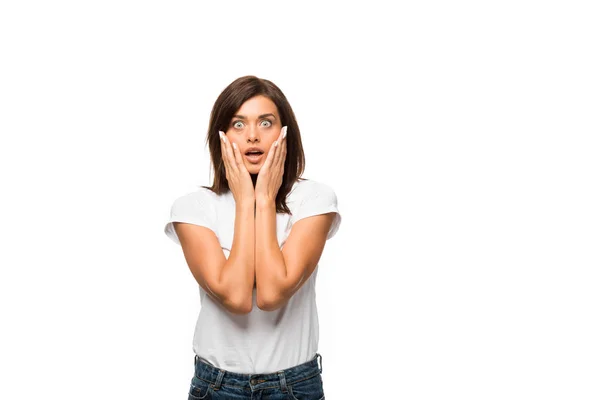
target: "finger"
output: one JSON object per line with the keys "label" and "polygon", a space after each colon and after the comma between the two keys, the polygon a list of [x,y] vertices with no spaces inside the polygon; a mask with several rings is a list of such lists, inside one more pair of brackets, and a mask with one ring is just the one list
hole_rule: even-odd
{"label": "finger", "polygon": [[282,179],[284,174],[285,156],[285,144],[283,143],[278,146],[279,148],[280,146],[278,160],[276,166],[273,168],[277,170],[276,171],[277,179]]}
{"label": "finger", "polygon": [[264,168],[265,171],[270,168],[271,165],[273,161],[275,154],[276,149],[277,151],[277,141],[275,141],[272,145],[270,149],[264,164],[262,168],[261,167],[261,172]]}
{"label": "finger", "polygon": [[225,144],[226,151],[225,149],[226,157],[227,161],[232,171],[237,172],[237,164],[236,164],[231,143],[228,138],[226,134],[223,134],[224,146]]}
{"label": "finger", "polygon": [[287,154],[287,139],[284,138],[284,139],[281,144],[281,150],[280,148],[281,154],[281,159],[280,161],[282,170],[284,167]]}
{"label": "finger", "polygon": [[278,148],[276,156],[275,154],[275,159],[274,163],[278,168],[281,164],[282,156],[285,145],[286,140],[285,139],[287,131],[287,126],[283,126],[281,130],[279,139],[278,140]]}
{"label": "finger", "polygon": [[245,166],[243,162],[243,158],[239,149],[236,144],[237,143],[233,143],[233,151],[235,160],[237,165],[240,170],[245,169]]}
{"label": "finger", "polygon": [[227,152],[224,132],[220,131],[219,131],[221,150],[222,161],[224,165],[226,172],[226,176],[228,179],[228,175],[230,170],[229,163],[227,155]]}
{"label": "finger", "polygon": [[218,131],[218,132],[220,139],[221,158],[227,173],[228,168],[227,163],[227,157],[225,144],[224,133],[223,131]]}
{"label": "finger", "polygon": [[223,162],[225,167],[226,179],[229,181],[234,178],[234,176],[238,174],[238,169],[236,164],[231,154],[231,145],[225,133],[221,131],[222,135],[221,137],[222,147],[222,154]]}

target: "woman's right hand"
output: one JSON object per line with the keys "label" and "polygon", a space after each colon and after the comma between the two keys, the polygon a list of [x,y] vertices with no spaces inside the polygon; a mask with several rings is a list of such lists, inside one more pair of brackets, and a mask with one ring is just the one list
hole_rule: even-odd
{"label": "woman's right hand", "polygon": [[230,142],[224,132],[218,131],[221,138],[221,152],[226,171],[226,177],[231,191],[237,204],[245,202],[250,202],[254,203],[255,199],[254,186],[250,175],[244,164],[242,156],[240,151],[235,144]]}

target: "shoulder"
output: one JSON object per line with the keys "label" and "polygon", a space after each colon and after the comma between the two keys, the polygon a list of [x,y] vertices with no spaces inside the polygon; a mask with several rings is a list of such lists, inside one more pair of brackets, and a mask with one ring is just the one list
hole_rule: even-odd
{"label": "shoulder", "polygon": [[319,210],[332,208],[337,209],[337,196],[332,186],[323,182],[310,179],[298,181],[293,188],[288,199],[288,203],[293,213],[301,213],[310,209]]}
{"label": "shoulder", "polygon": [[197,190],[183,194],[175,199],[172,206],[172,211],[178,211],[203,208],[208,209],[212,209],[218,200],[218,196],[209,189],[200,186]]}
{"label": "shoulder", "polygon": [[187,193],[175,199],[171,207],[170,216],[164,228],[164,232],[174,241],[180,245],[175,229],[174,222],[180,222],[207,227],[217,233],[218,231],[218,220],[216,211],[215,202],[218,196],[208,189],[201,187],[195,191]]}
{"label": "shoulder", "polygon": [[335,191],[332,186],[326,183],[319,181],[311,179],[307,179],[296,182],[290,194],[291,200],[295,202],[305,200],[306,198],[323,197],[336,197]]}
{"label": "shoulder", "polygon": [[338,208],[337,196],[331,185],[323,182],[312,180],[298,181],[292,193],[294,195],[290,203],[290,207],[292,211],[291,221],[292,225],[298,221],[305,218],[322,214],[336,213],[326,239],[333,237],[339,228],[341,221],[341,215]]}

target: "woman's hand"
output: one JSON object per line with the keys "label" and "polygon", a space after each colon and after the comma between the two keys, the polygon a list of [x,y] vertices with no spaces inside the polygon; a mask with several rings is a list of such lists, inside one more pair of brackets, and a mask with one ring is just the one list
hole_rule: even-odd
{"label": "woman's hand", "polygon": [[280,136],[272,145],[265,161],[258,174],[255,190],[256,202],[264,203],[275,202],[276,197],[283,180],[284,167],[287,150],[285,136],[286,138],[287,126],[284,126],[281,131]]}
{"label": "woman's hand", "polygon": [[231,144],[223,131],[218,131],[221,138],[221,152],[226,171],[226,176],[230,189],[233,194],[236,204],[240,204],[244,202],[252,202],[254,205],[255,197],[253,182],[250,175],[244,164],[242,156],[235,143]]}

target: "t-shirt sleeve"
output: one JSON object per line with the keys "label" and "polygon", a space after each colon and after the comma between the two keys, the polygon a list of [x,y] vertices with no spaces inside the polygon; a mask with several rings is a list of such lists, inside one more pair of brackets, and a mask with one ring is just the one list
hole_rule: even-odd
{"label": "t-shirt sleeve", "polygon": [[216,215],[209,194],[201,192],[196,192],[177,198],[172,205],[170,212],[170,217],[164,228],[165,234],[177,244],[181,244],[174,228],[173,222],[182,222],[206,227],[212,230],[216,233],[216,225],[215,227]]}
{"label": "t-shirt sleeve", "polygon": [[333,212],[337,213],[331,226],[326,239],[332,238],[338,230],[341,223],[341,215],[338,208],[337,196],[332,188],[324,184],[314,184],[309,186],[303,195],[291,218],[292,225],[301,219],[313,216]]}

